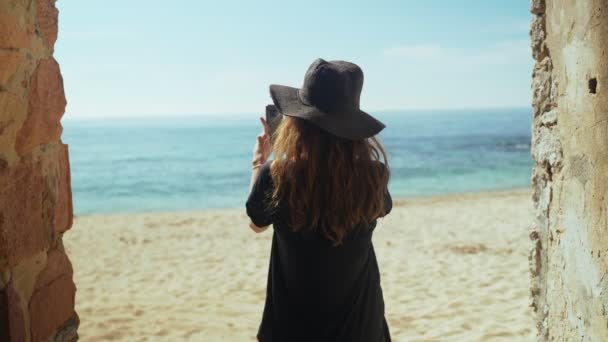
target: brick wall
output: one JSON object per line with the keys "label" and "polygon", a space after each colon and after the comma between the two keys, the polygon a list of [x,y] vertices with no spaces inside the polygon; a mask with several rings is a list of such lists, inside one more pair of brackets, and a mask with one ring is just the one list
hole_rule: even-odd
{"label": "brick wall", "polygon": [[58,14],[54,0],[1,0],[0,5],[0,341],[73,341],[77,339],[78,317],[74,310],[75,289],[71,265],[62,245],[62,235],[72,226],[72,206],[68,147],[61,142],[62,127],[60,123],[66,104],[60,67],[52,56],[58,31]]}

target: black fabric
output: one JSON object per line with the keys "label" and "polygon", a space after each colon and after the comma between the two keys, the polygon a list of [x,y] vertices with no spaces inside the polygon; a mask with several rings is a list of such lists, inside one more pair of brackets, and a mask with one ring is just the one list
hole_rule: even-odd
{"label": "black fabric", "polygon": [[[379,271],[372,241],[372,237],[376,222],[368,227],[360,227],[347,235],[342,245],[334,247],[330,241],[312,230],[293,232],[289,224],[289,207],[281,204],[278,209],[268,209],[273,186],[269,162],[263,166],[246,203],[247,213],[253,223],[260,227],[272,224],[274,228],[268,276],[266,300],[262,319],[257,336],[259,341],[287,342],[296,341],[332,341],[367,342],[390,341],[390,334],[384,315],[384,304]],[[385,216],[392,209],[392,199],[386,189],[385,204]]]}
{"label": "black fabric", "polygon": [[326,131],[336,136],[352,140],[359,140],[371,137],[379,133],[386,126],[364,111],[360,110],[360,98],[364,77],[362,70],[355,64],[344,61],[326,61],[322,59],[316,59],[310,66],[306,72],[303,85],[300,89],[281,85],[270,85],[270,94],[275,105],[283,115],[298,117],[309,121]]}

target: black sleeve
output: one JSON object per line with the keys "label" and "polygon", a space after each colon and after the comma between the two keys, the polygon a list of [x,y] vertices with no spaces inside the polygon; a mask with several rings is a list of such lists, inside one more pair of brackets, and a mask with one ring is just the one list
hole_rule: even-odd
{"label": "black sleeve", "polygon": [[[388,189],[388,184],[387,184],[384,190],[384,213],[379,217],[383,217],[387,215],[391,212],[392,208],[392,198]],[[381,170],[381,172],[388,172],[388,171],[384,163],[378,162],[379,166]]]}
{"label": "black sleeve", "polygon": [[382,217],[387,215],[391,212],[392,208],[392,199],[389,191],[387,187],[385,190],[384,199],[384,214],[380,216]]}
{"label": "black sleeve", "polygon": [[247,214],[255,225],[259,227],[264,227],[272,224],[271,214],[269,207],[272,191],[272,179],[270,173],[270,161],[261,167],[257,177],[247,200],[246,205]]}

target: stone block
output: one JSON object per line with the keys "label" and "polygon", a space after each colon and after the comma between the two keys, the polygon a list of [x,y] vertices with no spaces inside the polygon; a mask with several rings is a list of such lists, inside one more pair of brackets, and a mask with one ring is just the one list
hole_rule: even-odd
{"label": "stone block", "polygon": [[30,38],[26,28],[19,24],[16,16],[0,9],[0,48],[30,48]]}
{"label": "stone block", "polygon": [[57,249],[49,251],[46,266],[37,277],[33,293],[29,305],[31,331],[32,341],[42,341],[52,336],[74,315],[75,297],[76,288],[72,279],[73,273],[72,266],[65,254]]}
{"label": "stone block", "polygon": [[557,124],[558,116],[558,111],[555,109],[549,111],[542,114],[540,122],[542,126],[552,126],[556,124]]}
{"label": "stone block", "polygon": [[13,155],[16,157],[14,149],[17,131],[27,114],[27,103],[17,96],[8,92],[0,92],[0,155],[5,157]]}
{"label": "stone block", "polygon": [[40,160],[29,155],[21,159],[15,167],[3,169],[0,174],[0,271],[5,270],[13,266],[24,257],[30,256],[44,249],[43,214],[43,192],[45,188],[45,184],[41,169]]}
{"label": "stone block", "polygon": [[552,87],[554,83],[552,81],[552,63],[550,58],[546,57],[541,61],[536,63],[533,73],[532,88],[532,105],[535,117],[552,109],[554,105],[552,97]]}
{"label": "stone block", "polygon": [[55,233],[62,233],[71,228],[73,221],[73,209],[71,185],[71,177],[68,150],[68,146],[64,144],[61,144],[55,160],[56,172],[55,176],[56,176],[57,187],[54,196],[55,200],[54,207],[53,224]]}
{"label": "stone block", "polygon": [[0,92],[0,137],[5,136],[3,135],[8,134],[7,129],[9,127],[16,121],[20,119],[22,120],[27,114],[27,104],[18,96],[8,92]]}
{"label": "stone block", "polygon": [[7,83],[16,72],[20,64],[23,63],[23,59],[18,51],[7,50],[5,51],[0,51],[0,85]]}
{"label": "stone block", "polygon": [[59,235],[67,230],[72,226],[73,216],[69,163],[67,145],[60,143],[53,143],[41,146],[34,152],[41,162],[41,173],[44,180],[45,187],[43,193],[43,225],[42,229],[46,248],[52,248],[56,245]]}
{"label": "stone block", "polygon": [[30,87],[28,115],[23,125],[18,133],[15,147],[17,154],[22,155],[30,151],[35,147],[40,145],[59,140],[62,132],[62,128],[60,120],[64,113],[67,102],[65,96],[62,77],[60,73],[60,69],[58,63],[52,58],[41,60],[30,81]]}
{"label": "stone block", "polygon": [[540,15],[545,13],[546,6],[545,1],[546,0],[531,0],[530,9],[530,10],[533,14]]}
{"label": "stone block", "polygon": [[37,6],[36,25],[47,47],[52,51],[58,36],[58,11],[55,5],[55,0],[37,0]]}
{"label": "stone block", "polygon": [[[547,165],[552,168],[559,168],[562,163],[562,149],[559,137],[557,131],[551,128],[543,126],[536,128],[533,135],[533,139],[532,154],[537,164],[543,166]],[[553,173],[556,170],[552,170]]]}
{"label": "stone block", "polygon": [[66,254],[58,249],[51,249],[47,255],[47,262],[45,268],[37,275],[35,286],[35,291],[50,285],[54,281],[59,278],[66,275],[71,278],[73,274],[73,268]]}
{"label": "stone block", "polygon": [[546,35],[546,20],[545,16],[534,16],[530,25],[530,33],[532,54],[535,60],[540,61],[549,55],[547,47],[545,43]]}

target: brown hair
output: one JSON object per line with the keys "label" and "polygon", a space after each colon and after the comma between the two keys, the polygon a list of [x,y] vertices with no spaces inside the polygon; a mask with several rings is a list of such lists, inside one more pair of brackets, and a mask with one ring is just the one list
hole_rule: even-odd
{"label": "brown hair", "polygon": [[271,166],[271,175],[274,186],[271,205],[276,208],[282,203],[288,204],[292,228],[295,232],[302,229],[319,229],[322,234],[336,245],[341,244],[346,233],[361,224],[368,224],[384,213],[384,194],[389,176],[386,153],[378,140],[374,137],[368,139],[353,141],[331,135],[302,119],[293,117],[284,117],[273,137],[273,149],[275,160]]}

